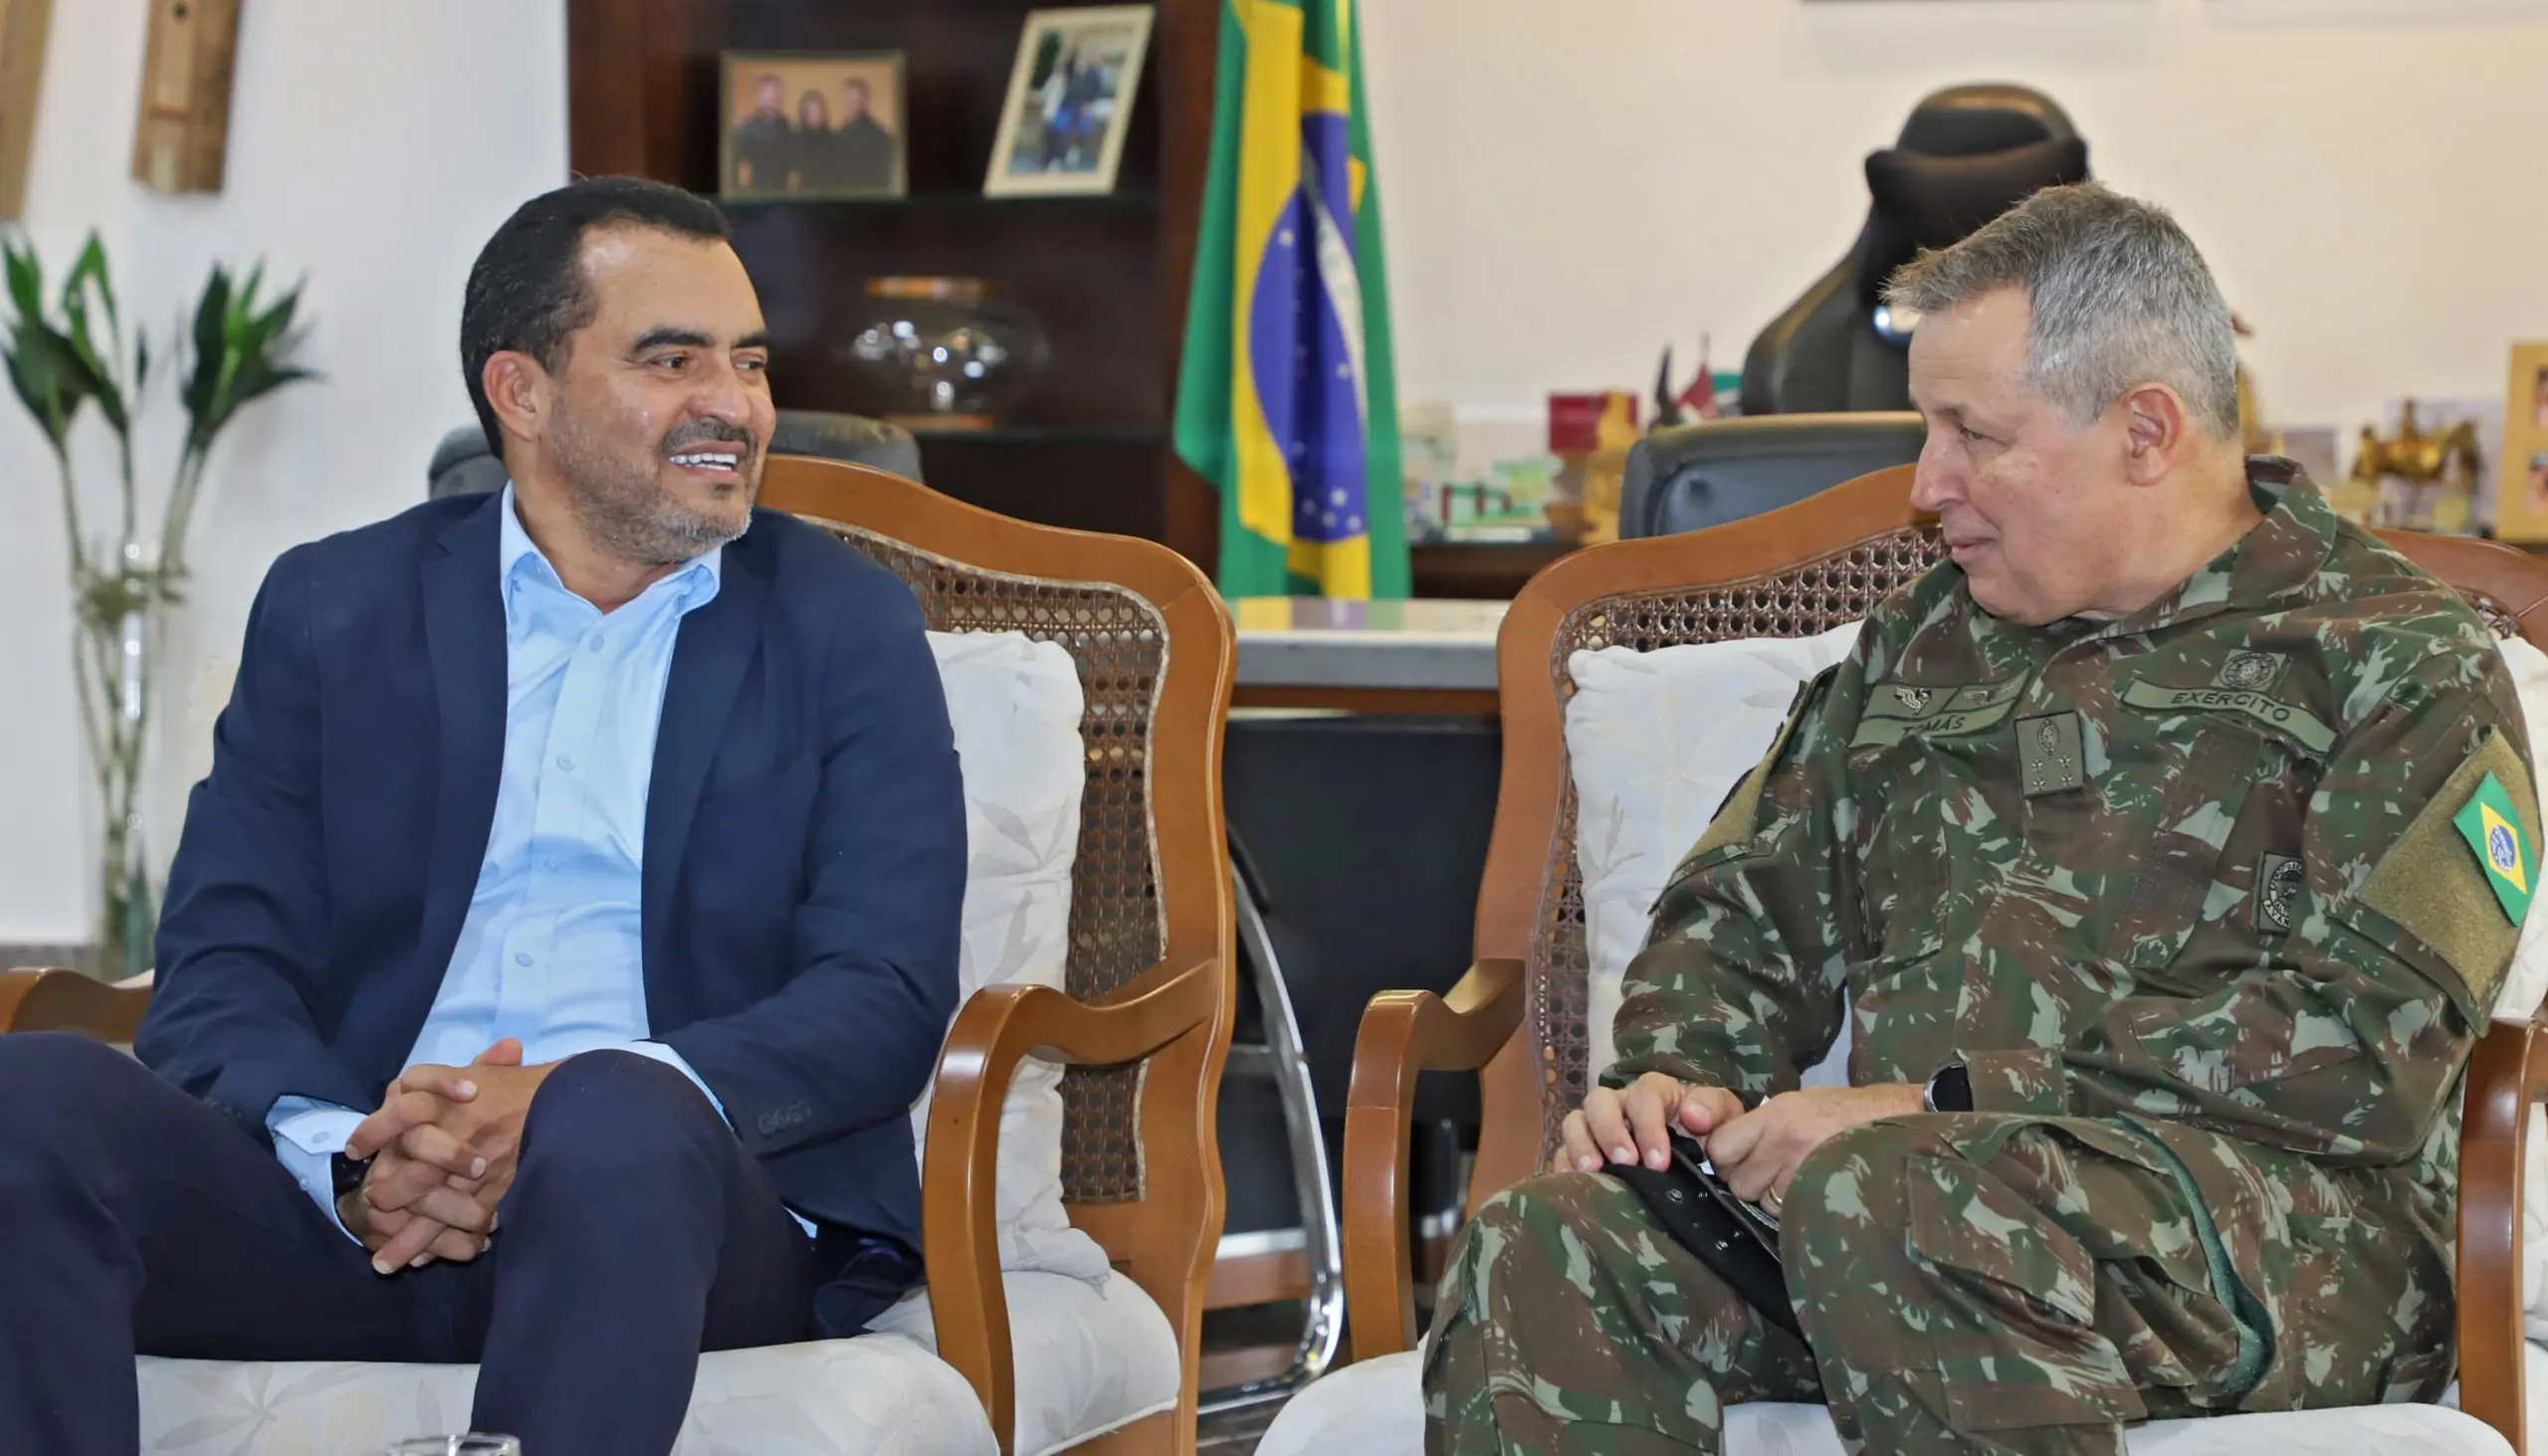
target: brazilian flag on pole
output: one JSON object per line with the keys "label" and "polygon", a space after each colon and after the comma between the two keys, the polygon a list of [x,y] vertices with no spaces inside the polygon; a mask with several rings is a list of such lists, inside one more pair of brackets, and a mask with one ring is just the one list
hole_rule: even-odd
{"label": "brazilian flag on pole", "polygon": [[1349,598],[1405,597],[1409,588],[1387,294],[1354,0],[1224,0],[1211,160],[1202,214],[1173,428],[1177,455],[1220,489],[1223,505],[1218,585],[1225,596],[1312,594]]}

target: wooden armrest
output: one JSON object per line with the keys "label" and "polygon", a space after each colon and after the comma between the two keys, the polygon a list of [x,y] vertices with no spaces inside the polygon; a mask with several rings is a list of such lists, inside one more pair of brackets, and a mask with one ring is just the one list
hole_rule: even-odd
{"label": "wooden armrest", "polygon": [[941,1357],[964,1375],[980,1397],[1003,1452],[1010,1450],[1014,1428],[1013,1356],[996,1233],[995,1180],[1002,1110],[1013,1072],[1028,1054],[1072,1065],[1115,1065],[1147,1056],[1189,1034],[1211,1031],[1223,971],[1217,956],[1169,973],[1157,966],[1132,983],[1120,999],[1091,1005],[1046,986],[996,985],[977,991],[960,1010],[946,1041],[931,1103],[923,1167],[924,1258]]}
{"label": "wooden armrest", "polygon": [[148,986],[126,987],[111,985],[72,970],[59,968],[21,968],[0,972],[0,1032],[59,1030],[77,1032],[113,1044],[130,1044],[149,1003]]}
{"label": "wooden armrest", "polygon": [[2522,1254],[2525,1167],[2530,1108],[2548,1092],[2548,1030],[2537,1023],[2526,1025],[2491,1024],[2472,1054],[2465,1076],[2460,1146],[2456,1276],[2456,1321],[2462,1409],[2498,1430],[2516,1451],[2526,1451]]}
{"label": "wooden armrest", "polygon": [[1359,1361],[1412,1348],[1415,1342],[1407,1178],[1412,1105],[1418,1072],[1474,1071],[1487,1065],[1520,1027],[1526,996],[1526,971],[1518,959],[1477,961],[1445,997],[1418,991],[1386,991],[1373,998],[1358,1029],[1346,1117],[1343,1186],[1344,1277],[1352,1357]]}

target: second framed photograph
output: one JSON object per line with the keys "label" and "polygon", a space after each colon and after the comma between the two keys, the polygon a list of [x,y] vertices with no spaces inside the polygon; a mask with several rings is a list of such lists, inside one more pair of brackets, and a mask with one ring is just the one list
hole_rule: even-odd
{"label": "second framed photograph", "polygon": [[721,196],[731,199],[901,197],[906,193],[906,164],[904,57],[899,53],[799,53],[728,52],[722,58]]}
{"label": "second framed photograph", "polygon": [[1146,4],[1032,11],[1027,15],[984,188],[987,195],[1103,194],[1113,191],[1146,54],[1155,8]]}

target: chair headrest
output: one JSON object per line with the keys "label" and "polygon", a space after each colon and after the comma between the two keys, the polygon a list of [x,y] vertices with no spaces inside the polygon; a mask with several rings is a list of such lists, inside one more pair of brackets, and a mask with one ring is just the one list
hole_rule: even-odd
{"label": "chair headrest", "polygon": [[1907,118],[1895,147],[1934,156],[1966,155],[2006,150],[2037,142],[2075,137],[2077,132],[2066,112],[2048,97],[2027,87],[2002,84],[1974,84],[1944,89],[1924,99]]}
{"label": "chair headrest", "polygon": [[1873,205],[1857,250],[1857,297],[1862,308],[1873,310],[1889,277],[1924,248],[1941,248],[1957,242],[2041,187],[2088,180],[2086,145],[2058,104],[2037,91],[2013,85],[1986,84],[1953,87],[1926,97],[1907,119],[1895,147],[1870,154],[1865,165]]}
{"label": "chair headrest", "polygon": [[2003,151],[1957,156],[1935,156],[1899,149],[1880,150],[1866,157],[1865,174],[1875,207],[1899,227],[1915,249],[1944,248],[1967,237],[2041,188],[2083,181],[2087,178],[2086,143],[2075,137],[2044,140]]}
{"label": "chair headrest", "polygon": [[480,426],[472,424],[452,429],[444,436],[433,451],[428,464],[428,483],[467,460],[491,455],[486,436]]}

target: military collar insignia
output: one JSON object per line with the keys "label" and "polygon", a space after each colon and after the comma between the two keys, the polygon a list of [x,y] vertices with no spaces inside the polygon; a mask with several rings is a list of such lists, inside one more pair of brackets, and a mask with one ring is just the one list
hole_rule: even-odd
{"label": "military collar insignia", "polygon": [[2308,587],[2333,551],[2340,521],[2318,491],[2259,469],[2262,460],[2250,462],[2249,490],[2263,519],[2228,549],[2149,605],[2125,617],[2098,624],[2097,636],[2116,637],[2145,633],[2236,608],[2251,608]]}
{"label": "military collar insignia", "polygon": [[1892,688],[1892,692],[1902,707],[1914,714],[1923,713],[1934,694],[1932,689],[1897,685]]}

